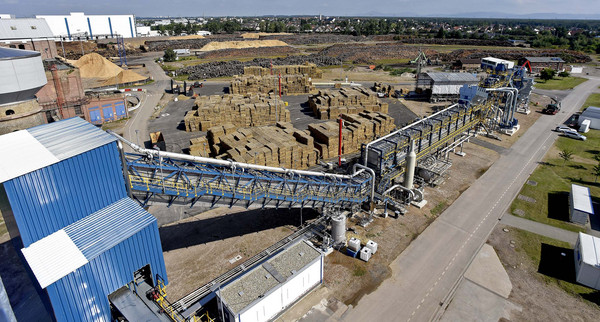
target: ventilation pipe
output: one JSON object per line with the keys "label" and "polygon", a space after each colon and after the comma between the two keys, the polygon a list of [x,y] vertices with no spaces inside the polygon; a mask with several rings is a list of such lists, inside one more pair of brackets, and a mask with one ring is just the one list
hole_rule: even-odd
{"label": "ventilation pipe", "polygon": [[410,151],[406,159],[406,168],[404,180],[404,187],[408,189],[408,190],[412,190],[413,188],[414,175],[415,171],[416,163],[416,154],[414,150],[414,140],[411,140],[410,147]]}

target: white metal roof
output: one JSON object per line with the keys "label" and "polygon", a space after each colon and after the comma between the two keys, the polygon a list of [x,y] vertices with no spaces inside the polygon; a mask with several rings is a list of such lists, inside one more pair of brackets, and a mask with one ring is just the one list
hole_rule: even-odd
{"label": "white metal roof", "polygon": [[67,275],[88,263],[88,261],[64,230],[60,230],[30,245],[29,247],[22,249],[23,254],[41,287],[45,288]]}
{"label": "white metal roof", "polygon": [[600,268],[600,238],[579,232],[579,236],[580,244],[582,260],[585,263]]}
{"label": "white metal roof", "polygon": [[20,176],[61,161],[47,149],[26,130],[22,130],[0,136],[0,183]]}
{"label": "white metal roof", "polygon": [[28,129],[7,134],[0,136],[0,183],[4,182],[64,160],[117,140],[114,137],[79,117],[75,117],[49,124],[45,124]]}
{"label": "white metal roof", "polygon": [[574,184],[572,184],[571,192],[573,201],[573,205],[574,209],[585,212],[590,214],[594,214],[589,188],[581,186]]}
{"label": "white metal roof", "polygon": [[48,24],[44,19],[22,18],[16,19],[0,19],[0,38],[7,39],[22,39],[54,37],[52,32]]}

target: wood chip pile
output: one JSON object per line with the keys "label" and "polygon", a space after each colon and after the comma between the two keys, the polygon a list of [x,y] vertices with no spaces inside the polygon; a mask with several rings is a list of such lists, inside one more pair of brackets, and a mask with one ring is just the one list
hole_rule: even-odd
{"label": "wood chip pile", "polygon": [[305,64],[301,65],[275,65],[270,68],[266,68],[258,66],[252,66],[244,67],[244,75],[249,76],[251,75],[256,76],[263,76],[278,75],[278,74],[285,75],[306,75],[311,78],[322,78],[323,72],[317,68],[316,64],[306,62]]}
{"label": "wood chip pile", "polygon": [[360,87],[353,87],[349,88],[344,88],[333,90],[319,90],[317,94],[309,96],[308,104],[319,119],[337,119],[340,114],[358,114],[364,111],[368,111],[388,113],[388,104],[380,102],[377,98],[376,94],[366,88]]}
{"label": "wood chip pile", "polygon": [[222,95],[200,96],[195,100],[195,104],[192,111],[188,111],[184,118],[186,131],[207,131],[209,128],[227,123],[231,123],[236,127],[249,127],[273,124],[277,121],[290,121],[290,112],[285,107],[283,101],[275,96],[254,94],[250,95],[226,94]]}
{"label": "wood chip pile", "polygon": [[[277,93],[279,86],[279,82],[278,75],[255,76],[253,75],[236,75],[232,80],[230,86],[230,92],[234,94],[261,93]],[[281,95],[299,94],[314,93],[316,90],[308,76],[304,75],[281,75]]]}
{"label": "wood chip pile", "polygon": [[[395,129],[394,120],[391,116],[378,112],[362,112],[358,114],[342,114],[344,125],[342,132],[342,154],[347,154],[360,151],[362,143],[367,143],[378,137],[388,134]],[[335,121],[307,125],[308,129],[315,142],[315,146],[324,160],[338,156],[339,142],[339,123]]]}

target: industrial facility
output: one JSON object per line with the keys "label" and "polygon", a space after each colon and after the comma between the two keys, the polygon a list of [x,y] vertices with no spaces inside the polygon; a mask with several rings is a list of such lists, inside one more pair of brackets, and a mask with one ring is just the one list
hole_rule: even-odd
{"label": "industrial facility", "polygon": [[36,15],[36,19],[44,19],[55,37],[65,40],[73,40],[74,37],[82,37],[89,39],[116,38],[118,36],[128,38],[132,38],[137,37],[135,19],[135,15],[87,15],[82,12],[72,12],[68,15]]}

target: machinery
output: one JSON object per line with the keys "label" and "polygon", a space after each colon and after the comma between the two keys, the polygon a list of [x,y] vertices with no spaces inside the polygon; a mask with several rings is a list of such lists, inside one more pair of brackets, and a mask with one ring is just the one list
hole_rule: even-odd
{"label": "machinery", "polygon": [[548,104],[542,111],[542,113],[546,114],[553,115],[557,114],[561,109],[561,102],[559,101],[555,98],[550,98],[552,99],[552,103]]}

